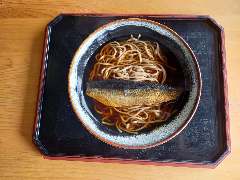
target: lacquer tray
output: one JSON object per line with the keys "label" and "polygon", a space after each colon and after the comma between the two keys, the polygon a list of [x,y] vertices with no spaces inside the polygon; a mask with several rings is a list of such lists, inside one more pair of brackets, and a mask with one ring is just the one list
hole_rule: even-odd
{"label": "lacquer tray", "polygon": [[[163,165],[179,166],[216,167],[230,151],[229,123],[226,72],[225,57],[224,36],[223,29],[211,18],[207,16],[147,15],[124,15],[62,14],[57,17],[47,25],[46,30],[45,40],[42,63],[42,69],[40,77],[39,96],[36,111],[36,116],[33,134],[33,140],[45,158],[53,159],[112,162]],[[84,128],[73,111],[68,95],[68,82],[67,80],[70,64],[75,52],[83,40],[98,27],[114,20],[129,17],[135,17],[148,19],[156,21],[166,25],[183,37],[193,50],[198,60],[201,70],[203,86],[201,98],[199,106],[191,122],[178,136],[166,143],[153,148],[137,150],[129,150],[113,147],[98,140]]]}

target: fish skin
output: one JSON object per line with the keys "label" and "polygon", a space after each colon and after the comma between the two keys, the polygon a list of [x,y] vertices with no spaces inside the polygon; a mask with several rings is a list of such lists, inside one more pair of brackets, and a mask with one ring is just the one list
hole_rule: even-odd
{"label": "fish skin", "polygon": [[153,105],[158,104],[169,101],[174,100],[183,92],[182,88],[175,88],[165,85],[158,83],[140,82],[120,80],[102,80],[100,81],[91,81],[87,82],[86,94],[91,97],[103,104],[107,106],[116,107],[124,107],[138,105]]}

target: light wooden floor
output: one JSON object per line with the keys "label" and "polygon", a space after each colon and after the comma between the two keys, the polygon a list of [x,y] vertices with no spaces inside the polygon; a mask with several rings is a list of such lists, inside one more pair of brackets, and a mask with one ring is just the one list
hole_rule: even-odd
{"label": "light wooden floor", "polygon": [[[240,179],[240,79],[240,1],[236,0],[220,1],[204,1],[194,0],[186,1],[181,3],[168,0],[164,0],[160,1],[156,0],[125,0],[113,1],[107,0],[103,1],[77,0],[58,0],[55,4],[51,1],[30,1],[32,0],[18,1],[14,0],[10,1],[0,0],[0,179],[69,179],[165,179],[172,180],[183,179],[187,180],[208,179],[228,180],[233,179]],[[229,94],[232,146],[232,153],[214,170],[210,169],[165,167],[149,166],[125,164],[111,164],[45,160],[40,155],[36,148],[31,142],[31,137],[38,86],[38,79],[40,71],[40,62],[43,43],[44,28],[50,20],[61,12],[94,13],[141,13],[164,14],[206,14],[210,15],[225,28],[226,38],[227,64],[228,72]]]}

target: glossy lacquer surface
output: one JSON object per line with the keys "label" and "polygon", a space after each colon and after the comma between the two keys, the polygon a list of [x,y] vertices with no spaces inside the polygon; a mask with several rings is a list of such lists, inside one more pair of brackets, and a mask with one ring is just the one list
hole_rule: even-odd
{"label": "glossy lacquer surface", "polygon": [[161,163],[166,162],[172,164],[176,163],[194,165],[203,165],[212,166],[216,165],[229,150],[228,131],[226,124],[227,118],[227,110],[224,87],[224,60],[222,36],[222,30],[212,20],[207,17],[197,17],[193,18],[183,17],[143,17],[145,18],[159,22],[168,26],[182,36],[192,49],[196,56],[201,69],[202,79],[202,93],[200,103],[196,112],[191,122],[178,136],[166,143],[153,148],[138,150],[129,150],[113,147],[97,139],[84,128],[73,111],[68,94],[68,77],[69,67],[74,54],[81,43],[89,34],[102,25],[114,20],[124,18],[113,16],[110,17],[61,15],[49,24],[46,30],[45,50],[43,60],[42,76],[41,80],[39,101],[37,111],[37,116],[33,135],[34,141],[43,154],[48,157],[71,158],[83,157],[101,159],[133,160],[133,162],[138,162]]}

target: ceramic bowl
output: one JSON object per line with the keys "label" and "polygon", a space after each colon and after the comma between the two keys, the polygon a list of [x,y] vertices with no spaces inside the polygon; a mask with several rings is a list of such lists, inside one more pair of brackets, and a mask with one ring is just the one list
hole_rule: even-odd
{"label": "ceramic bowl", "polygon": [[[113,146],[130,149],[138,149],[147,148],[162,144],[170,140],[179,134],[187,125],[191,120],[197,108],[200,99],[201,89],[201,76],[199,66],[195,56],[188,44],[175,32],[166,26],[154,21],[143,19],[131,18],[127,19],[117,20],[102,26],[88,36],[79,47],[74,56],[70,67],[68,79],[68,88],[70,100],[74,111],[83,125],[87,128],[87,130],[97,138]],[[141,34],[143,40],[157,41],[163,49],[167,57],[176,61],[182,71],[185,86],[187,87],[187,93],[185,93],[184,102],[182,102],[178,112],[168,120],[168,121],[149,130],[136,134],[119,133],[116,129],[107,127],[107,126],[101,123],[100,116],[93,110],[93,101],[85,94],[87,81],[89,73],[94,63],[96,53],[107,43],[114,40],[119,40],[128,39],[131,34],[136,37]]]}

